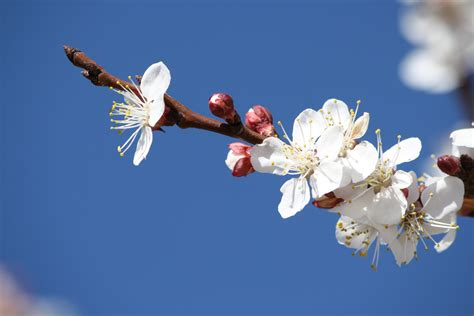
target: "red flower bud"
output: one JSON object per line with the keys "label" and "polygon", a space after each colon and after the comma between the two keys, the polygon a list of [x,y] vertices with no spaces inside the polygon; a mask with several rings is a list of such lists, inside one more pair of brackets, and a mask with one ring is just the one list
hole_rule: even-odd
{"label": "red flower bud", "polygon": [[408,199],[409,193],[409,192],[408,188],[403,188],[405,189],[401,189],[402,192],[406,199],[407,197]]}
{"label": "red flower bud", "polygon": [[264,107],[260,105],[256,105],[246,113],[246,118],[245,122],[247,127],[252,130],[264,136],[275,136],[275,129],[273,125],[273,119],[270,111]]}
{"label": "red flower bud", "polygon": [[229,152],[226,160],[226,164],[231,171],[233,176],[238,177],[246,176],[251,173],[255,171],[252,166],[251,161],[250,154],[247,152],[253,147],[240,143],[235,143],[229,144]]}
{"label": "red flower bud", "polygon": [[225,119],[232,119],[235,114],[233,99],[230,95],[223,93],[215,93],[210,97],[209,102],[209,108],[212,114],[220,118]]}
{"label": "red flower bud", "polygon": [[451,155],[445,155],[440,157],[439,157],[437,161],[437,164],[440,169],[440,170],[449,175],[453,176],[458,174],[461,170],[461,163],[459,158]]}
{"label": "red flower bud", "polygon": [[236,177],[239,177],[246,176],[251,173],[254,172],[253,166],[252,166],[250,157],[244,157],[237,161],[232,171],[232,175]]}

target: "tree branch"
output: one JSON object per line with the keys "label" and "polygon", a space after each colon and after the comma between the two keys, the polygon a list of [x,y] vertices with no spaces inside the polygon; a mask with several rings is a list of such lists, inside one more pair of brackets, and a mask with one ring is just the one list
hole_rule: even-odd
{"label": "tree branch", "polygon": [[[251,144],[260,144],[266,137],[259,134],[249,129],[243,125],[238,114],[233,118],[224,123],[195,112],[190,109],[166,93],[164,99],[166,107],[168,108],[172,119],[167,122],[160,120],[152,129],[157,130],[164,125],[176,125],[181,128],[192,128],[201,129],[225,135],[231,137],[243,140]],[[111,87],[118,90],[123,90],[123,86],[129,86],[128,82],[114,76],[107,72],[104,68],[88,57],[84,53],[78,49],[65,45],[64,50],[71,63],[76,66],[83,69],[82,75],[93,83],[94,85],[99,86]],[[138,94],[135,88],[131,86],[129,87]]]}

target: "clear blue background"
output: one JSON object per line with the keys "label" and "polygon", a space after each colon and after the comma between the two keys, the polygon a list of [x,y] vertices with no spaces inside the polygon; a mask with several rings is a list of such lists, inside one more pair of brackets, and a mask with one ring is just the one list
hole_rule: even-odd
{"label": "clear blue background", "polygon": [[[456,122],[464,118],[455,95],[429,95],[406,88],[398,79],[398,63],[412,48],[402,37],[398,29],[399,3],[388,1],[345,1],[260,1],[222,2],[170,1],[165,3],[141,2],[1,2],[1,173],[1,259],[36,296],[61,296],[76,305],[83,315],[213,315],[386,314],[467,315],[473,313],[473,219],[460,219],[461,230],[453,247],[443,254],[420,252],[421,260],[398,269],[391,254],[383,252],[378,273],[369,268],[371,257],[351,257],[351,251],[337,244],[333,234],[337,216],[310,206],[293,218],[282,221],[276,209],[280,197],[279,188],[285,180],[268,174],[233,179],[224,163],[230,138],[201,131],[167,128],[166,134],[157,133],[147,160],[139,168],[132,166],[130,155],[120,158],[115,149],[125,138],[109,130],[108,108],[119,96],[105,88],[94,87],[70,64],[62,50],[63,43],[78,47],[117,76],[142,74],[149,64],[163,59],[173,73],[169,93],[196,111],[208,114],[207,101],[212,92],[229,91],[242,113],[257,102],[270,107],[276,120],[282,120],[290,129],[295,116],[306,107],[319,108],[327,98],[337,97],[352,105],[361,98],[362,110],[372,112],[371,131],[381,126],[385,145],[395,143],[396,135],[419,136],[424,143],[423,158],[436,151]],[[422,159],[403,167],[423,173],[426,160]]]}

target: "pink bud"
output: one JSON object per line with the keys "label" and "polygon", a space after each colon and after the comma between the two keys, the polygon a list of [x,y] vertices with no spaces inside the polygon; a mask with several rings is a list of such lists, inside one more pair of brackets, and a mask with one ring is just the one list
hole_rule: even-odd
{"label": "pink bud", "polygon": [[255,171],[252,166],[249,151],[252,147],[244,144],[236,142],[229,145],[230,150],[227,157],[226,162],[227,167],[232,171],[232,175],[236,177],[240,177],[245,176]]}
{"label": "pink bud", "polygon": [[250,157],[244,157],[237,161],[232,171],[232,175],[236,177],[239,177],[246,176],[251,173],[254,172],[253,166],[252,166]]}
{"label": "pink bud", "polygon": [[233,153],[237,155],[241,155],[249,157],[251,156],[248,154],[248,150],[249,150],[253,147],[241,143],[236,142],[234,143],[229,144],[229,148]]}
{"label": "pink bud", "polygon": [[273,136],[275,133],[275,129],[273,125],[273,119],[271,114],[269,110],[264,107],[260,105],[256,105],[246,113],[246,118],[245,122],[247,127],[252,130],[264,136]]}
{"label": "pink bud", "polygon": [[449,175],[453,176],[458,174],[461,170],[461,163],[459,158],[451,155],[445,155],[440,157],[439,157],[437,161],[437,164],[440,169],[440,170]]}
{"label": "pink bud", "polygon": [[233,99],[230,95],[223,93],[215,93],[210,97],[209,102],[209,108],[212,114],[220,118],[225,119],[232,119],[235,114]]}
{"label": "pink bud", "polygon": [[407,197],[408,199],[409,193],[409,192],[408,188],[404,188],[400,190],[402,191],[402,192],[406,199]]}

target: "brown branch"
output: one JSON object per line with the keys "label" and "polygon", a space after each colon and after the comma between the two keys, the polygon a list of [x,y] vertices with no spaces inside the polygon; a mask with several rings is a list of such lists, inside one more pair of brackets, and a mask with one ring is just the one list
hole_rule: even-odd
{"label": "brown branch", "polygon": [[[154,128],[156,130],[160,129],[160,126],[167,125],[173,125],[175,124],[181,128],[193,128],[206,130],[242,140],[252,144],[257,144],[263,141],[265,137],[249,129],[241,123],[240,117],[237,113],[233,119],[228,121],[227,124],[205,116],[195,112],[190,109],[169,95],[165,93],[165,104],[170,110],[173,117],[172,123],[165,124],[161,119]],[[78,49],[64,45],[64,50],[71,63],[76,66],[83,69],[82,75],[89,80],[96,86],[112,87],[118,90],[123,90],[123,87],[129,85],[129,83],[112,75]],[[130,86],[131,89],[137,92],[134,87]]]}
{"label": "brown branch", "polygon": [[474,120],[474,90],[473,83],[468,74],[462,81],[460,86],[459,86],[457,90],[459,98],[463,104],[464,110],[468,116],[470,122]]}

